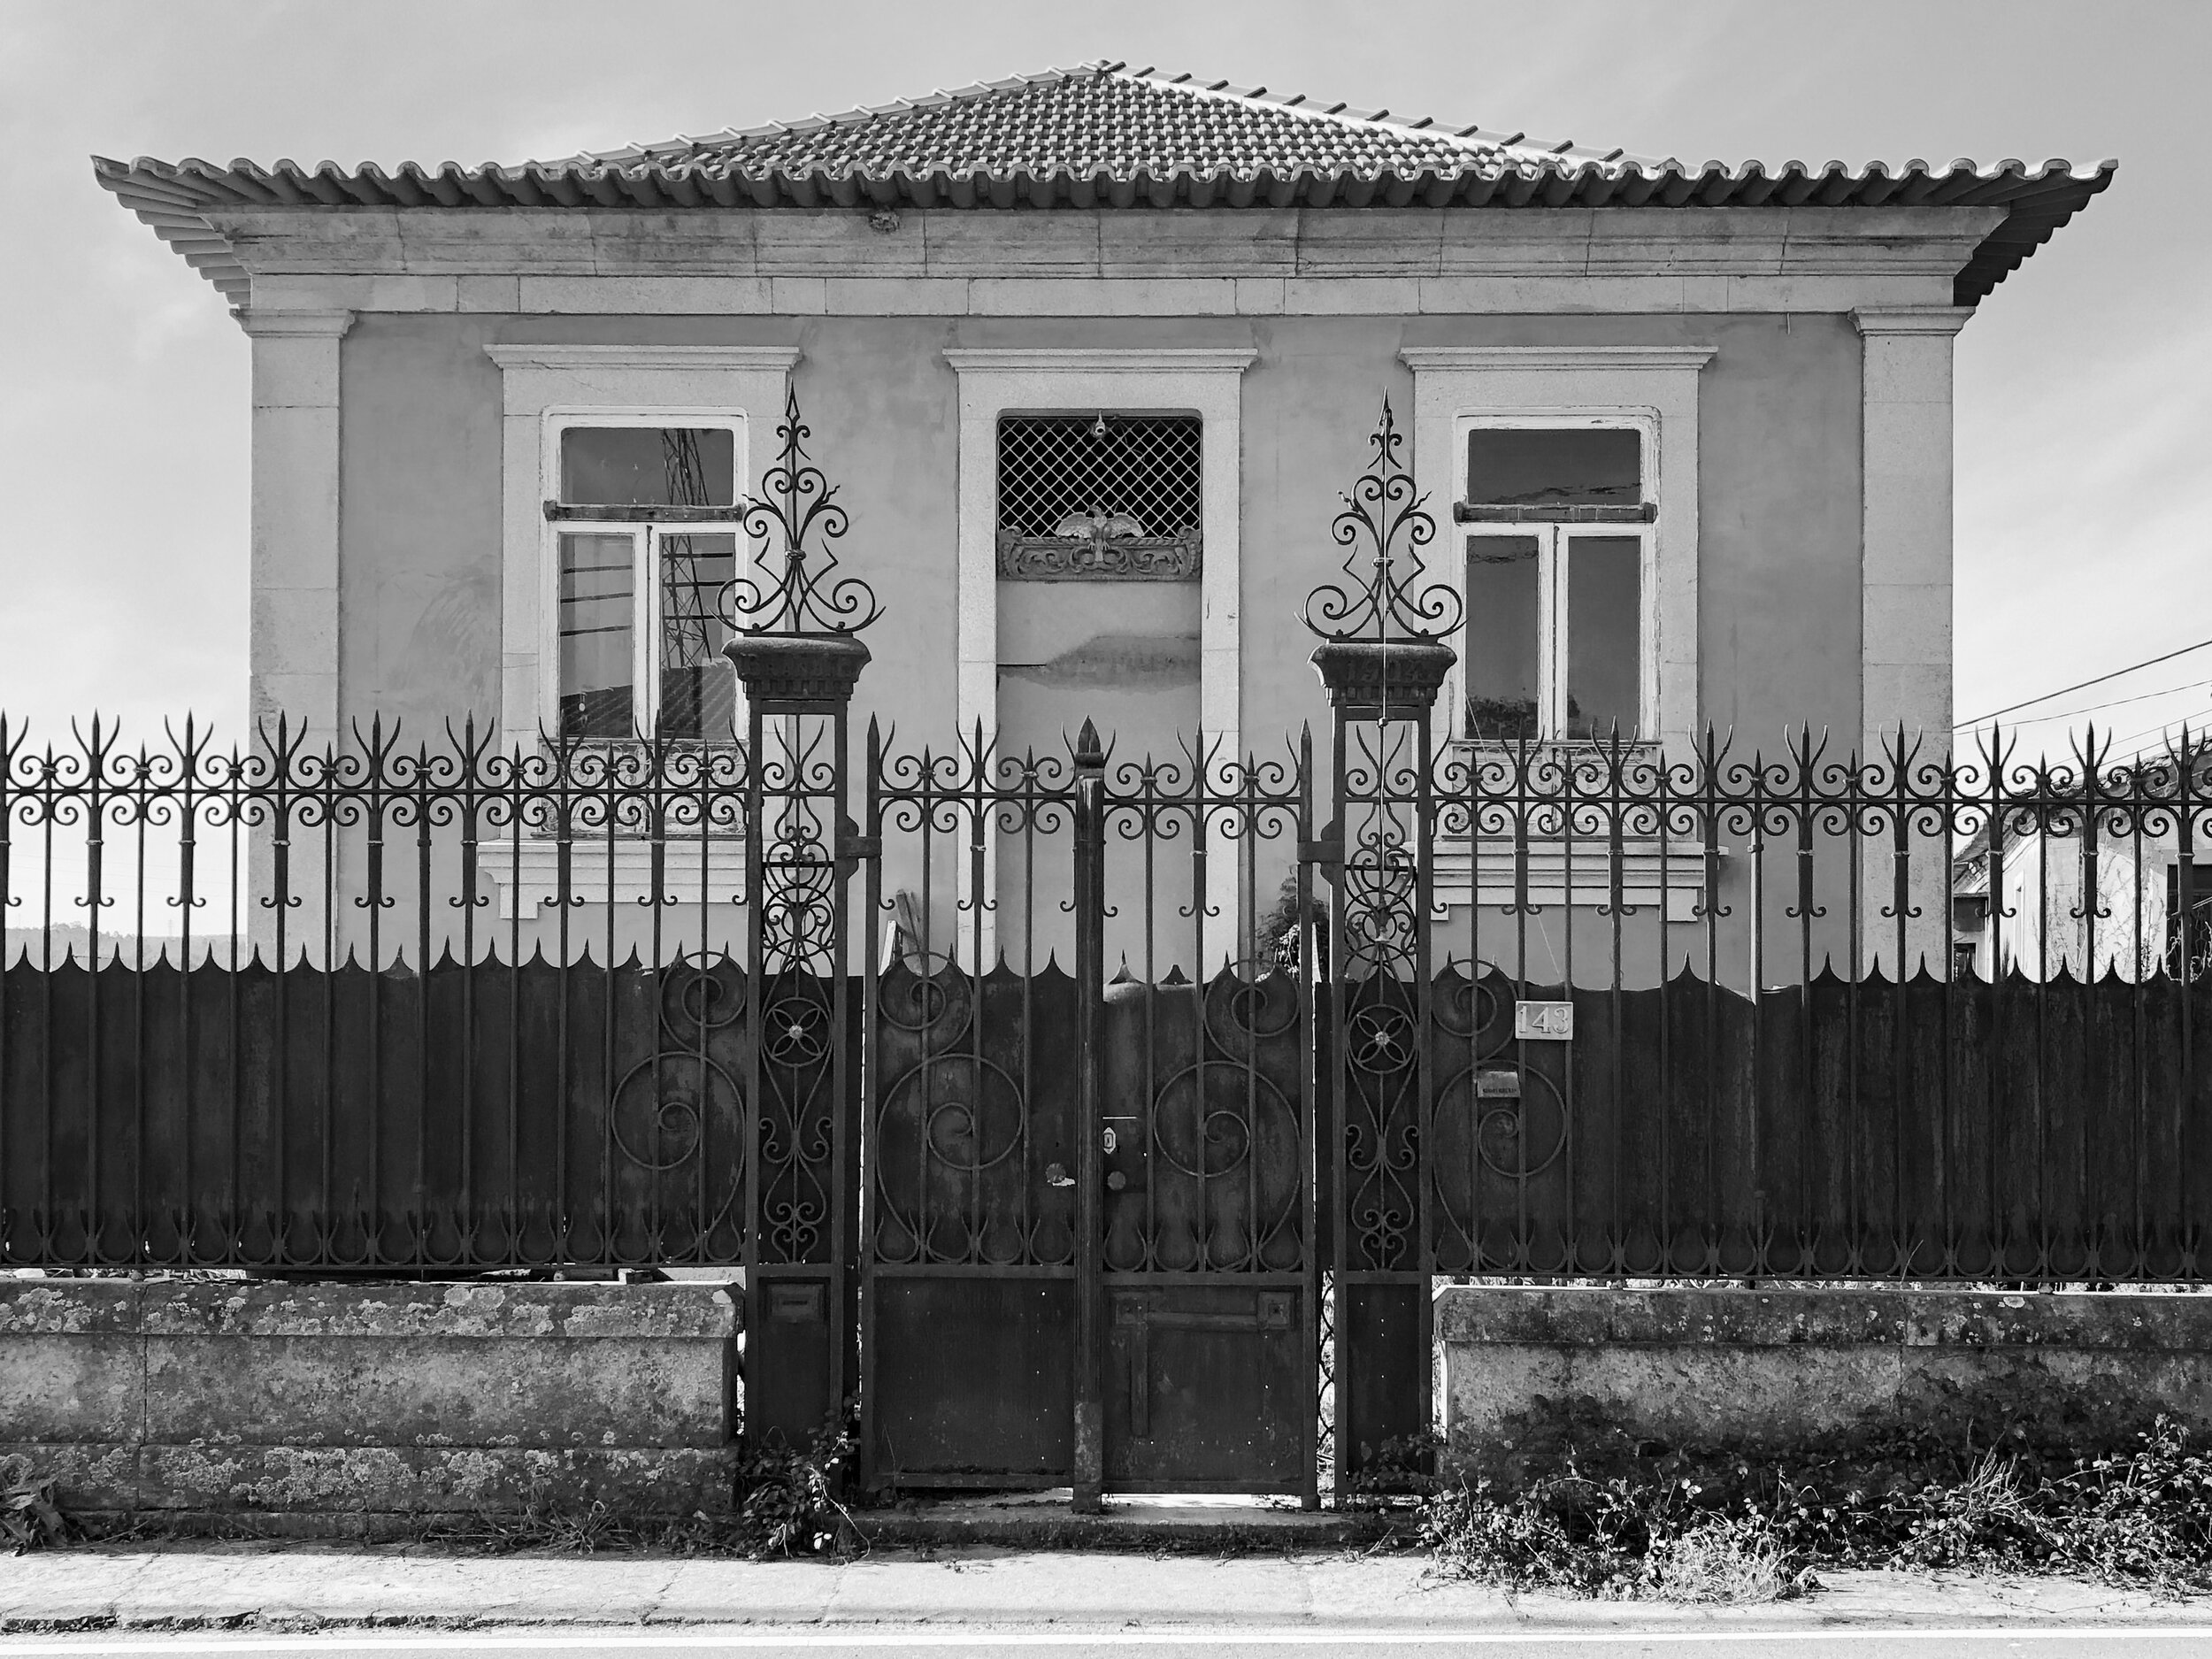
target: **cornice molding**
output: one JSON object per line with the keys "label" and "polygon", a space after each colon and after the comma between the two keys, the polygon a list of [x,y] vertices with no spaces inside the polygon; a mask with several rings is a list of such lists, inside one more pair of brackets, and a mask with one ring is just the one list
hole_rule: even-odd
{"label": "cornice molding", "polygon": [[486,345],[484,350],[503,372],[518,368],[573,372],[593,370],[791,372],[802,357],[799,349],[790,346],[566,344],[537,344],[499,342]]}
{"label": "cornice molding", "polygon": [[1416,373],[1426,372],[1492,373],[1535,371],[1647,372],[1696,372],[1713,357],[1718,348],[1709,345],[1665,346],[1646,345],[1606,346],[1447,347],[1404,347],[1398,356]]}
{"label": "cornice molding", "polygon": [[1929,307],[1889,309],[1854,309],[1849,315],[1862,337],[1876,334],[1956,334],[1976,313],[1972,307]]}
{"label": "cornice molding", "polygon": [[357,317],[352,310],[318,310],[258,311],[247,307],[235,313],[242,329],[252,337],[340,338],[351,327]]}
{"label": "cornice molding", "polygon": [[1014,373],[1240,374],[1258,358],[1255,347],[1233,348],[1182,348],[1144,349],[953,349],[941,354],[947,363],[960,373]]}

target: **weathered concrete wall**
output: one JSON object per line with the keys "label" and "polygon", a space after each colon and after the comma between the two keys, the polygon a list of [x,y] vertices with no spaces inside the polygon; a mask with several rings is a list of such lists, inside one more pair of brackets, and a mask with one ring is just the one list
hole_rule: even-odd
{"label": "weathered concrete wall", "polygon": [[2059,1450],[2123,1445],[2163,1412],[2200,1434],[2212,1431],[2212,1295],[2142,1293],[2022,1293],[1915,1291],[1454,1287],[1439,1295],[1436,1330],[1443,1357],[1445,1429],[1451,1455],[1479,1467],[1502,1467],[1573,1444],[1587,1448],[1622,1440],[1768,1451],[1847,1448],[1901,1427],[1929,1427],[1952,1437],[2020,1426],[2037,1442]]}
{"label": "weathered concrete wall", "polygon": [[373,1532],[411,1519],[606,1499],[644,1515],[726,1512],[731,1501],[732,1376],[738,1309],[721,1286],[518,1284],[350,1286],[246,1281],[0,1279],[0,1452],[22,1451],[58,1479],[65,1507],[76,1513],[279,1518],[306,1526],[357,1525]]}

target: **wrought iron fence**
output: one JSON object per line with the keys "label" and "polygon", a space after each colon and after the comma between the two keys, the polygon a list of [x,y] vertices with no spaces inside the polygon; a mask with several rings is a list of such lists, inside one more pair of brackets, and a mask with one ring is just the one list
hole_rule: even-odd
{"label": "wrought iron fence", "polygon": [[[1142,986],[1230,976],[1256,1010],[1267,983],[1342,987],[1344,1210],[1352,1269],[2092,1279],[2200,1277],[2212,1140],[2198,1039],[2207,990],[2191,932],[2212,874],[2196,861],[2212,803],[2196,741],[2137,762],[1856,764],[1802,741],[1777,758],[1612,746],[1399,753],[1406,722],[1361,727],[1336,805],[1300,753],[1194,792],[1189,773],[1133,760],[1107,790],[1095,921],[1107,973]],[[465,726],[434,747],[373,723],[344,747],[310,747],[282,726],[250,750],[217,750],[190,725],[157,747],[127,747],[99,724],[50,746],[0,722],[0,907],[9,921],[0,1012],[0,1189],[6,1260],[51,1264],[225,1263],[416,1270],[741,1259],[761,1225],[797,1260],[838,1176],[794,1123],[749,1125],[746,1092],[802,1099],[837,1043],[819,962],[835,849],[797,861],[765,906],[748,888],[764,796],[744,746],[562,744],[500,754]],[[849,926],[885,1015],[982,974],[986,1004],[1002,957],[1032,1003],[1075,964],[1074,757],[900,757],[879,744],[855,759],[874,900]],[[979,1024],[1019,1048],[1033,1035],[1027,1014]],[[1069,1026],[1019,1064],[1065,1058],[1079,1033]],[[1317,901],[1341,883],[1335,962]],[[1298,1062],[1328,1092],[1323,1030]],[[834,770],[826,750],[781,770]]]}

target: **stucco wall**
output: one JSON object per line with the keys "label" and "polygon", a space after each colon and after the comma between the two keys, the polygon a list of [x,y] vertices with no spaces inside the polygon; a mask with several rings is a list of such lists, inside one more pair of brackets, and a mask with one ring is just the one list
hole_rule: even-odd
{"label": "stucco wall", "polygon": [[1396,357],[1403,344],[1704,343],[1719,347],[1702,380],[1701,411],[1701,702],[1703,717],[1762,738],[1800,722],[1855,731],[1858,716],[1860,344],[1846,316],[1742,316],[1188,319],[597,318],[366,315],[342,342],[341,706],[345,714],[497,714],[500,380],[482,346],[494,340],[658,343],[797,343],[804,355],[797,380],[821,459],[853,513],[849,553],[887,604],[860,706],[896,717],[903,737],[942,742],[953,735],[957,378],[940,355],[951,346],[1256,346],[1261,355],[1243,380],[1243,723],[1248,744],[1265,744],[1324,710],[1297,606],[1340,556],[1327,534],[1338,493],[1356,474],[1382,394],[1409,408],[1410,376]]}

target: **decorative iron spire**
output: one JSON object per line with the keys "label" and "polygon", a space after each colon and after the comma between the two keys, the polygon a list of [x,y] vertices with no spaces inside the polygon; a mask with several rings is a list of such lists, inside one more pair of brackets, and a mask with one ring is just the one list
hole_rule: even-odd
{"label": "decorative iron spire", "polygon": [[846,703],[871,654],[856,635],[881,615],[881,607],[866,580],[840,572],[840,563],[828,543],[844,536],[849,522],[833,486],[805,454],[806,427],[793,388],[787,388],[778,462],[764,476],[762,495],[748,499],[741,517],[747,534],[763,545],[758,575],[743,577],[727,588],[727,618],[736,634],[722,649],[747,690],[755,715],[786,703]]}
{"label": "decorative iron spire", "polygon": [[802,419],[795,387],[787,387],[777,464],[764,474],[762,495],[749,499],[741,518],[747,533],[764,546],[760,567],[771,572],[780,549],[781,571],[771,576],[748,576],[730,585],[731,625],[750,634],[854,634],[872,624],[882,611],[870,585],[859,577],[838,574],[840,563],[828,543],[842,537],[849,526],[846,511],[835,500],[839,490],[808,457],[804,444],[810,432]]}
{"label": "decorative iron spire", "polygon": [[1443,585],[1419,586],[1429,572],[1421,551],[1435,536],[1435,521],[1400,454],[1405,437],[1396,429],[1392,405],[1386,396],[1379,425],[1368,442],[1374,453],[1367,471],[1341,498],[1345,504],[1331,527],[1334,541],[1348,549],[1343,566],[1352,591],[1333,581],[1315,588],[1307,599],[1302,616],[1310,631],[1330,641],[1367,641],[1433,643],[1459,627],[1463,603],[1457,593]]}
{"label": "decorative iron spire", "polygon": [[1302,612],[1307,626],[1324,641],[1311,657],[1334,703],[1350,718],[1387,720],[1413,718],[1432,708],[1457,654],[1441,640],[1460,627],[1463,604],[1457,592],[1441,584],[1424,585],[1429,573],[1421,551],[1435,536],[1435,522],[1399,452],[1404,441],[1386,396],[1379,422],[1369,442],[1373,455],[1366,471],[1343,496],[1344,507],[1332,525],[1333,538],[1348,551],[1342,566],[1350,586],[1325,582],[1310,591]]}

